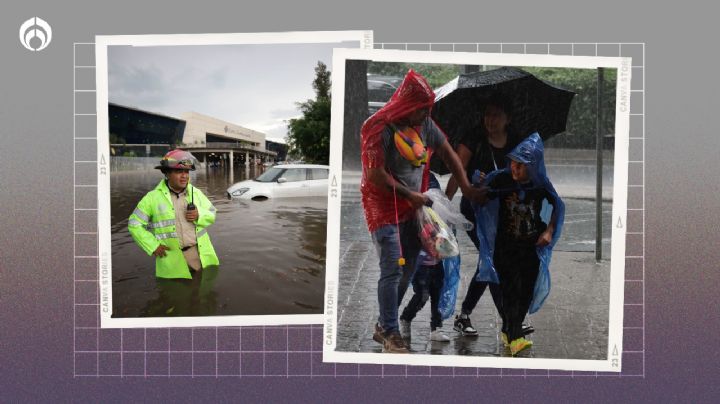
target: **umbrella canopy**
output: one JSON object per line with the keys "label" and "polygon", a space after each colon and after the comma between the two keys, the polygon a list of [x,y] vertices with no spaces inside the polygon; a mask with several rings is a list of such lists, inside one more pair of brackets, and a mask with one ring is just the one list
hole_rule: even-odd
{"label": "umbrella canopy", "polygon": [[[493,96],[498,96],[508,101],[511,110],[513,126],[522,138],[536,131],[545,140],[565,131],[570,106],[575,93],[558,87],[539,79],[526,71],[512,67],[503,67],[492,70],[460,75],[435,91],[436,95],[432,117],[450,138],[450,142],[454,147],[468,133],[484,134],[483,117],[486,103]],[[443,163],[436,158],[431,166],[432,170],[442,174],[449,172]]]}

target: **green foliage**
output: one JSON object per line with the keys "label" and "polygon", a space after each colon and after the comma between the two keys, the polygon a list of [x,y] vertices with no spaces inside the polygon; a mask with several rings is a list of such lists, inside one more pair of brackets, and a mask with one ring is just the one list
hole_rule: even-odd
{"label": "green foliage", "polygon": [[399,77],[403,78],[411,68],[424,77],[425,77],[432,88],[437,88],[445,84],[460,74],[461,70],[461,65],[436,64],[402,63],[394,62],[380,62],[370,61],[368,67],[368,73],[373,74]]}
{"label": "green foliage", "polygon": [[331,107],[330,90],[331,86],[330,73],[321,61],[316,68],[316,76],[313,82],[313,87],[316,93],[316,99],[298,103],[298,107],[302,113],[302,117],[289,120],[288,125],[288,154],[294,158],[301,157],[308,163],[329,164],[330,126],[330,115]]}
{"label": "green foliage", "polygon": [[114,133],[110,133],[109,138],[110,145],[111,144],[121,144],[125,145],[126,144],[126,140],[122,137]]}
{"label": "green foliage", "polygon": [[[557,147],[581,148],[594,149],[596,142],[597,123],[596,119],[597,109],[597,85],[598,71],[593,69],[552,68],[538,67],[521,67],[522,69],[551,84],[577,93],[573,101],[568,115],[567,132],[557,136],[549,141],[548,144]],[[615,118],[615,88],[617,76],[617,69],[604,69],[603,104],[603,135],[613,135]],[[612,141],[605,141],[606,148],[612,146]]]}
{"label": "green foliage", "polygon": [[[595,149],[597,125],[596,119],[597,109],[597,69],[530,67],[518,66],[522,69],[551,84],[577,93],[573,101],[568,117],[567,132],[551,139],[547,144],[557,147],[582,148]],[[368,67],[368,73],[373,74],[400,77],[404,77],[410,67],[426,78],[431,86],[435,89],[445,84],[463,72],[462,65],[401,63],[395,62],[378,62],[370,61]],[[603,136],[613,136],[615,117],[615,87],[617,76],[617,69],[604,69],[603,105]],[[605,148],[612,147],[612,139],[606,139]],[[501,66],[484,66],[485,70],[490,70]]]}
{"label": "green foliage", "polygon": [[327,66],[323,63],[319,61],[315,69],[316,74],[316,78],[313,82],[313,87],[316,93],[316,98],[330,98],[331,80],[330,75],[332,74],[327,70]]}

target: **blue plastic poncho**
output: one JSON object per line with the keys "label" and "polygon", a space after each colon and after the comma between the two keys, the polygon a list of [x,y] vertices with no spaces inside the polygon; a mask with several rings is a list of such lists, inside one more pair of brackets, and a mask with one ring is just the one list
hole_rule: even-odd
{"label": "blue plastic poncho", "polygon": [[438,310],[440,313],[442,321],[451,317],[454,311],[457,298],[457,293],[460,280],[460,255],[456,255],[442,260],[442,264],[444,273],[444,282],[440,294],[438,305]]}
{"label": "blue plastic poncho", "polygon": [[[544,148],[542,140],[538,133],[534,133],[519,144],[509,153],[507,157],[526,164],[528,168],[533,187],[545,189],[555,200],[554,208],[557,209],[556,222],[552,240],[548,246],[536,248],[540,263],[539,272],[534,289],[533,297],[529,309],[529,314],[538,311],[549,294],[551,285],[549,266],[553,248],[561,234],[564,220],[564,204],[547,176],[544,161]],[[476,230],[480,243],[480,255],[476,280],[485,282],[500,283],[493,262],[494,249],[498,223],[500,198],[489,199],[485,205],[475,205],[476,225]],[[546,224],[550,222],[553,208],[547,201],[543,201],[543,207],[541,211],[541,218]],[[490,183],[494,177],[501,173],[510,173],[510,166],[509,162],[506,168],[494,171],[487,175],[483,183]],[[473,183],[480,183],[478,170],[473,176]],[[521,188],[517,190],[522,194]]]}

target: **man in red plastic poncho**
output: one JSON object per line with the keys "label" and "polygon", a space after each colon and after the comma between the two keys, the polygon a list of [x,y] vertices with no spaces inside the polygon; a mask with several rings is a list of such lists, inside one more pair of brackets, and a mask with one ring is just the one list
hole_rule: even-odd
{"label": "man in red plastic poncho", "polygon": [[461,163],[442,131],[429,116],[436,97],[424,77],[410,70],[399,87],[385,106],[367,120],[361,130],[361,155],[363,171],[361,185],[362,202],[367,223],[380,258],[380,277],[378,285],[379,319],[372,339],[383,345],[383,352],[398,353],[407,353],[408,349],[398,330],[398,307],[412,277],[417,257],[421,247],[415,213],[429,200],[423,193],[427,188],[427,177],[423,177],[425,167],[434,152],[438,153],[457,181],[464,195],[477,202],[485,201],[487,190],[471,187]]}

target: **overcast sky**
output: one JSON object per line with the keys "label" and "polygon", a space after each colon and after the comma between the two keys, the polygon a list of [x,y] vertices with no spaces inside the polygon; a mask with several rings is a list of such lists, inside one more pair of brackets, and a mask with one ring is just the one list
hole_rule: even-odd
{"label": "overcast sky", "polygon": [[179,118],[183,112],[194,111],[265,133],[268,140],[284,141],[287,131],[287,120],[301,115],[295,104],[315,97],[312,82],[315,76],[314,68],[320,60],[331,69],[332,49],[336,47],[358,47],[358,41],[320,44],[211,45],[146,47],[108,46],[108,97],[110,102],[168,115]]}

